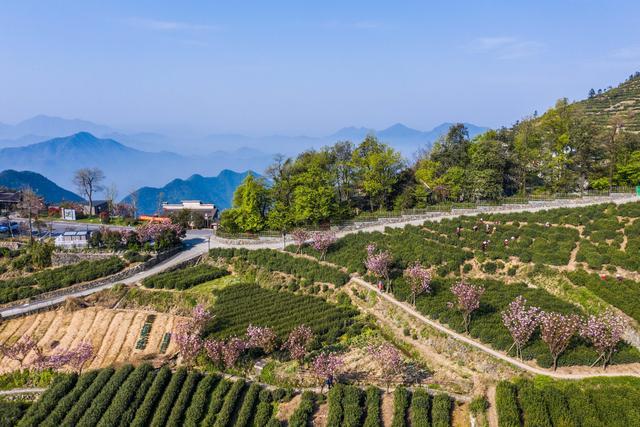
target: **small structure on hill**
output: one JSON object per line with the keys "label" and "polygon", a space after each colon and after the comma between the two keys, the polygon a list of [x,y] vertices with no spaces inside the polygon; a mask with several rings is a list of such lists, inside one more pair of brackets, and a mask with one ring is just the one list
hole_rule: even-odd
{"label": "small structure on hill", "polygon": [[185,200],[174,204],[163,202],[162,207],[163,212],[166,216],[179,211],[186,210],[203,214],[206,219],[213,219],[216,215],[218,210],[216,206],[212,203],[204,203],[198,200]]}
{"label": "small structure on hill", "polygon": [[91,235],[91,231],[67,231],[56,237],[55,242],[55,246],[67,249],[81,248],[85,248],[89,246],[89,239]]}

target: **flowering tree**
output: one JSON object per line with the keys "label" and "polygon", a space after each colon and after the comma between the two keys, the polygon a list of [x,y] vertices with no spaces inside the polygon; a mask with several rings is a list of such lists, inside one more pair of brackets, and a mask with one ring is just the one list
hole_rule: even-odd
{"label": "flowering tree", "polygon": [[9,345],[4,344],[0,345],[0,354],[5,357],[19,362],[21,368],[22,368],[24,360],[28,353],[36,347],[36,343],[29,335],[25,335],[13,344]]}
{"label": "flowering tree", "polygon": [[175,335],[175,340],[179,351],[183,361],[186,365],[191,365],[195,360],[197,356],[200,352],[203,344],[201,336],[201,331],[198,329],[194,329],[194,325],[192,321],[185,321],[178,324]]}
{"label": "flowering tree", "polygon": [[385,279],[386,292],[390,291],[391,284],[389,279],[390,269],[392,262],[392,255],[387,251],[378,251],[375,244],[372,243],[367,246],[367,257],[365,261],[365,266],[369,273],[380,279]]}
{"label": "flowering tree", "polygon": [[193,309],[191,314],[192,318],[191,321],[194,328],[200,333],[202,333],[204,329],[209,322],[213,317],[211,313],[207,310],[205,308],[203,304],[197,304]]}
{"label": "flowering tree", "polygon": [[299,228],[292,230],[291,235],[297,247],[296,253],[300,253],[301,250],[304,245],[311,237],[310,233],[303,229]]}
{"label": "flowering tree", "polygon": [[248,338],[247,343],[248,348],[260,348],[266,353],[271,353],[275,348],[277,335],[276,335],[272,328],[266,327],[254,326],[250,324],[247,328],[246,334]]}
{"label": "flowering tree", "polygon": [[312,369],[314,373],[322,383],[321,393],[327,380],[334,377],[343,364],[343,359],[338,355],[330,353],[321,353],[312,361]]}
{"label": "flowering tree", "polygon": [[156,249],[164,249],[179,244],[179,238],[184,235],[184,229],[178,224],[159,222],[148,222],[137,227],[136,231],[140,243],[153,242]]}
{"label": "flowering tree", "polygon": [[212,362],[214,364],[220,366],[223,362],[223,349],[225,345],[224,341],[213,339],[208,339],[203,341],[203,346],[208,357]]}
{"label": "flowering tree", "polygon": [[394,378],[395,378],[403,372],[404,364],[400,351],[392,345],[388,343],[385,343],[378,346],[369,346],[368,351],[380,365],[381,371],[381,378],[385,384],[388,392],[390,385]]}
{"label": "flowering tree", "polygon": [[553,369],[556,370],[558,357],[566,350],[572,338],[578,331],[580,327],[580,318],[576,315],[564,315],[560,313],[548,312],[540,312],[539,319],[542,340],[546,343],[553,358]]}
{"label": "flowering tree", "polygon": [[282,348],[288,350],[292,358],[298,360],[301,364],[308,347],[314,339],[314,335],[310,327],[303,324],[294,328],[290,333]]}
{"label": "flowering tree", "polygon": [[320,259],[324,260],[328,249],[337,239],[336,234],[331,231],[321,231],[313,234],[311,244],[314,249],[318,251],[321,255]]}
{"label": "flowering tree", "polygon": [[[514,341],[512,348],[515,346],[516,350],[516,356],[522,359],[522,349],[527,344],[534,332],[538,324],[540,312],[539,307],[526,307],[526,299],[521,295],[509,304],[506,310],[502,312],[502,317],[503,323],[510,333]],[[510,348],[507,353],[512,349]]]}
{"label": "flowering tree", "polygon": [[412,303],[415,307],[416,301],[416,296],[423,293],[429,293],[431,290],[430,286],[431,282],[431,275],[428,269],[420,264],[419,262],[416,262],[404,270],[403,275],[409,284],[410,286],[412,301]]}
{"label": "flowering tree", "polygon": [[624,319],[616,314],[612,310],[607,310],[606,312],[598,316],[591,315],[581,326],[580,335],[591,342],[598,352],[599,356],[592,366],[601,360],[605,369],[611,358],[618,344],[621,340],[626,326]]}
{"label": "flowering tree", "polygon": [[460,311],[463,317],[463,324],[466,332],[469,333],[469,326],[472,313],[480,307],[480,299],[485,290],[484,287],[468,284],[464,282],[459,282],[451,287],[451,291],[456,298],[456,303],[448,303],[449,308],[455,308]]}
{"label": "flowering tree", "polygon": [[225,367],[228,369],[234,366],[239,358],[247,347],[246,341],[237,337],[233,337],[228,339],[222,348],[222,359]]}

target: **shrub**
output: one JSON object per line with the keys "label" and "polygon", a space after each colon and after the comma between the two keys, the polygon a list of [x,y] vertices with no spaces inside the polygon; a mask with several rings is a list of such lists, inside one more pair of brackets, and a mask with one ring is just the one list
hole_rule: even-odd
{"label": "shrub", "polygon": [[175,427],[183,425],[183,416],[191,399],[195,389],[202,378],[202,375],[198,372],[189,372],[186,378],[178,396],[171,410],[171,412],[167,421],[166,426]]}
{"label": "shrub", "polygon": [[50,412],[45,420],[39,425],[43,427],[58,427],[64,418],[79,398],[81,396],[97,377],[99,371],[92,371],[80,376],[74,388],[65,396],[59,401],[54,410]]}
{"label": "shrub", "polygon": [[169,368],[165,366],[159,370],[151,386],[134,418],[131,425],[137,427],[147,426],[151,422],[154,411],[161,398],[164,391],[172,376],[171,371]]}
{"label": "shrub", "polygon": [[362,425],[363,409],[361,405],[363,394],[359,388],[352,386],[345,386],[343,393],[342,405],[343,417],[342,426],[347,427],[358,427]]}
{"label": "shrub", "polygon": [[214,280],[229,274],[227,270],[213,267],[202,263],[201,265],[193,266],[167,272],[160,273],[144,279],[142,283],[147,288],[184,290],[208,281]]}
{"label": "shrub", "polygon": [[216,417],[214,427],[224,427],[228,425],[236,407],[238,399],[246,383],[242,380],[237,380],[233,385],[226,396],[223,404],[219,412]]}
{"label": "shrub", "polygon": [[109,406],[113,397],[118,391],[134,369],[131,365],[126,365],[123,367],[118,369],[93,400],[91,404],[78,423],[77,426],[87,427],[92,426],[96,426]]}
{"label": "shrub", "polygon": [[344,386],[340,384],[337,384],[329,390],[328,397],[328,404],[329,406],[327,420],[327,426],[340,426],[343,418],[343,413],[342,402],[344,390]]}
{"label": "shrub", "polygon": [[136,368],[118,390],[110,404],[98,422],[98,427],[114,427],[119,425],[120,418],[130,404],[138,389],[145,380],[152,367],[146,363]]}
{"label": "shrub", "polygon": [[156,371],[150,371],[147,375],[145,379],[138,389],[127,410],[122,414],[120,418],[119,427],[131,426],[138,410],[142,404],[148,391],[153,383],[156,376]]}
{"label": "shrub", "polygon": [[150,425],[153,427],[157,427],[164,426],[172,408],[173,404],[177,397],[187,376],[187,372],[185,368],[179,368],[172,376],[156,408]]}
{"label": "shrub", "polygon": [[431,415],[432,423],[432,427],[449,427],[451,424],[451,417],[452,403],[451,399],[448,395],[444,394],[439,394],[434,397],[433,402]]}
{"label": "shrub", "polygon": [[430,419],[431,405],[431,398],[427,391],[421,388],[417,388],[414,392],[411,401],[411,427],[430,427],[431,425]]}
{"label": "shrub", "polygon": [[290,418],[288,425],[291,427],[304,427],[309,426],[314,409],[315,395],[309,391],[305,391],[302,395],[301,401],[298,407],[294,412]]}
{"label": "shrub", "polygon": [[477,415],[484,414],[489,407],[489,403],[485,396],[477,396],[471,401],[470,406],[470,410],[472,414]]}
{"label": "shrub", "polygon": [[112,368],[107,368],[100,371],[100,372],[96,378],[75,403],[71,409],[66,415],[61,424],[64,427],[75,427],[82,416],[92,403],[93,400],[100,392],[110,380],[114,374],[115,370]]}
{"label": "shrub", "polygon": [[58,377],[40,399],[27,410],[24,416],[17,425],[18,427],[38,425],[41,421],[45,419],[63,397],[73,389],[77,379],[77,375],[66,375]]}
{"label": "shrub", "polygon": [[402,427],[407,426],[406,413],[409,406],[410,400],[410,396],[409,392],[406,388],[402,387],[397,387],[394,392],[394,409],[392,427]]}
{"label": "shrub", "polygon": [[197,388],[192,398],[191,403],[185,414],[184,427],[196,427],[200,425],[200,421],[204,418],[206,407],[210,392],[219,380],[219,378],[213,375],[206,375],[198,384]]}
{"label": "shrub", "polygon": [[381,394],[380,390],[376,387],[371,386],[367,388],[366,393],[365,403],[366,407],[366,417],[363,426],[366,427],[382,427],[381,411],[380,407],[381,403]]}
{"label": "shrub", "polygon": [[258,395],[260,391],[260,387],[257,383],[252,383],[249,387],[245,395],[243,400],[235,422],[234,427],[243,427],[247,426],[254,410],[256,403],[258,399]]}
{"label": "shrub", "polygon": [[202,424],[206,426],[212,426],[216,418],[218,413],[224,402],[224,398],[229,391],[232,385],[230,381],[226,379],[222,379],[214,390],[211,396],[207,412]]}
{"label": "shrub", "polygon": [[520,414],[517,401],[516,392],[516,388],[510,383],[506,381],[501,381],[496,388],[496,408],[498,416],[499,426],[502,427],[518,427],[521,425],[520,420]]}
{"label": "shrub", "polygon": [[518,401],[522,409],[524,426],[534,427],[551,427],[551,424],[544,399],[541,394],[537,391],[531,383],[527,381],[524,381],[517,386]]}

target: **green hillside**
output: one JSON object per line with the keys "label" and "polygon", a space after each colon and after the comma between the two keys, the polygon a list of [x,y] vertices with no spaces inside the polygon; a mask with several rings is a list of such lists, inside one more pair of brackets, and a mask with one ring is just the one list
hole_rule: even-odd
{"label": "green hillside", "polygon": [[593,119],[599,125],[607,125],[610,118],[617,114],[626,115],[628,118],[625,124],[626,130],[633,132],[640,132],[640,76],[635,75],[626,81],[618,86],[586,99],[575,104],[583,108],[584,112]]}
{"label": "green hillside", "polygon": [[0,172],[0,187],[4,187],[17,190],[24,188],[29,187],[39,196],[44,198],[47,203],[59,203],[65,201],[79,202],[83,200],[80,196],[59,186],[42,175],[31,171],[18,171],[10,169]]}

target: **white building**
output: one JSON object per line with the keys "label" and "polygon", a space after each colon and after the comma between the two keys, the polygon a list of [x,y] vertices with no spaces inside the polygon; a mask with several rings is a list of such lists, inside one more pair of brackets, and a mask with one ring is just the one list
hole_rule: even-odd
{"label": "white building", "polygon": [[89,231],[70,231],[62,233],[55,238],[55,246],[67,249],[80,248],[84,248],[88,247],[89,243],[89,239],[91,234]]}
{"label": "white building", "polygon": [[163,211],[167,216],[173,212],[184,210],[189,210],[189,211],[202,213],[205,217],[210,220],[214,218],[216,214],[218,209],[214,204],[210,203],[204,203],[198,200],[185,200],[176,204],[172,204],[163,202],[162,207]]}

